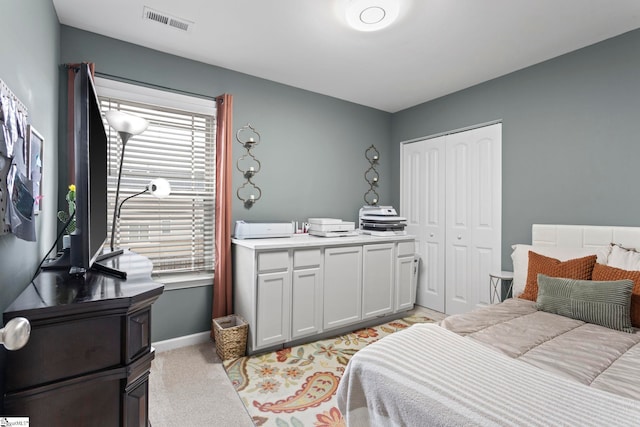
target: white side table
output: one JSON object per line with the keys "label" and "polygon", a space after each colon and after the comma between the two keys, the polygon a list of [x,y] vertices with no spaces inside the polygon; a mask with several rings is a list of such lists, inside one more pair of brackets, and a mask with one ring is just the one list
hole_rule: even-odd
{"label": "white side table", "polygon": [[502,293],[503,283],[508,283],[507,295],[512,292],[513,280],[513,272],[509,271],[502,271],[495,273],[490,273],[490,303],[493,304],[496,302],[502,302]]}

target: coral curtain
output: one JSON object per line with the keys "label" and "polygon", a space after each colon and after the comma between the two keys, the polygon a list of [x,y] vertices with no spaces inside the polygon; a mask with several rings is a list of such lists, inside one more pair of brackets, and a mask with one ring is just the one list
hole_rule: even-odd
{"label": "coral curtain", "polygon": [[[78,73],[81,63],[64,64],[67,71],[67,144],[68,174],[66,178],[66,183],[74,183],[75,179],[74,164],[74,97],[75,87],[74,83],[76,74]],[[88,65],[92,77],[95,76],[95,63],[82,63]],[[66,193],[66,185],[64,185],[63,189]]]}
{"label": "coral curtain", "polygon": [[[232,119],[233,97],[229,94],[225,94],[216,98],[217,104],[216,153],[216,186],[215,209],[215,265],[213,295],[213,308],[212,319],[232,314],[233,308],[231,248],[232,177],[231,173],[232,157]],[[210,334],[213,338],[213,328]]]}

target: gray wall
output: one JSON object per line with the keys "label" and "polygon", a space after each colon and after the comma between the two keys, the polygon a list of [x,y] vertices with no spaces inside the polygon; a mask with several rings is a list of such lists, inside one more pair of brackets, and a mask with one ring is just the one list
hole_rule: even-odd
{"label": "gray wall", "polygon": [[[381,173],[380,193],[382,202],[389,200],[391,192],[390,144],[391,114],[239,73],[147,49],[66,26],[61,26],[61,63],[86,61],[96,63],[96,72],[182,91],[209,96],[231,93],[234,98],[234,132],[248,122],[260,132],[262,139],[254,151],[263,168],[254,180],[262,189],[262,199],[250,210],[245,209],[240,201],[234,198],[232,209],[234,219],[263,220],[304,220],[309,217],[335,217],[355,221],[368,187],[363,175],[369,165],[364,156],[365,150],[373,143],[381,152]],[[210,289],[193,288],[167,291],[153,307],[153,341],[210,330],[211,290]],[[240,144],[234,143],[234,162],[245,151]],[[241,173],[233,169],[234,189],[241,184]]]}
{"label": "gray wall", "polygon": [[[392,118],[392,170],[399,171],[399,142],[494,120],[503,120],[503,241],[502,250],[503,268],[511,269],[510,244],[530,242],[531,223],[544,223],[640,226],[640,191],[638,187],[638,162],[640,156],[640,34],[637,30],[560,57],[395,114]],[[393,173],[392,189],[399,187],[399,174]],[[399,204],[399,193],[393,192],[391,204]]]}
{"label": "gray wall", "polygon": [[58,87],[59,25],[56,13],[50,0],[37,0],[33,1],[2,1],[2,23],[0,27],[0,77],[26,106],[29,113],[28,122],[41,133],[44,139],[43,196],[43,212],[36,217],[37,242],[26,242],[11,235],[0,236],[0,312],[5,310],[8,306],[27,285],[33,274],[41,258],[53,243],[56,235],[57,188],[58,130]]}

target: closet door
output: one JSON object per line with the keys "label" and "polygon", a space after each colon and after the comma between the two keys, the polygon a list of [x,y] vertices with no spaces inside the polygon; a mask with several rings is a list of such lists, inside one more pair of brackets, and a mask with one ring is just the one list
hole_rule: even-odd
{"label": "closet door", "polygon": [[443,136],[402,145],[401,205],[400,214],[407,218],[407,233],[416,236],[416,249],[420,257],[416,303],[421,306],[445,313],[445,137]]}
{"label": "closet door", "polygon": [[446,186],[446,265],[445,286],[446,300],[445,305],[447,314],[463,313],[489,303],[489,293],[488,278],[491,271],[499,271],[501,266],[501,124],[493,125],[448,135],[446,143],[446,167],[447,171]]}

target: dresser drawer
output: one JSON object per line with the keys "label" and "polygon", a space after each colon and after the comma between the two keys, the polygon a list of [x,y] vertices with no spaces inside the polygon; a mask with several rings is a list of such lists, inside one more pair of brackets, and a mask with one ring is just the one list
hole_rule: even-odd
{"label": "dresser drawer", "polygon": [[258,271],[260,273],[273,271],[284,270],[288,269],[289,263],[289,256],[288,251],[276,251],[274,252],[264,252],[258,253],[257,257],[258,261]]}
{"label": "dresser drawer", "polygon": [[409,256],[414,254],[415,250],[415,246],[414,241],[409,241],[411,242],[399,242],[398,245],[398,256]]}
{"label": "dresser drawer", "polygon": [[139,356],[148,352],[151,346],[151,341],[150,337],[151,333],[151,312],[150,308],[148,308],[128,315],[126,319],[126,349],[127,359],[124,363],[129,363]]}
{"label": "dresser drawer", "polygon": [[121,316],[108,316],[80,319],[63,322],[45,322],[33,321],[30,339],[24,347],[16,351],[6,352],[7,364],[10,368],[6,372],[6,391],[21,390],[66,378],[75,377],[119,365],[121,361],[120,345],[122,335]]}
{"label": "dresser drawer", "polygon": [[293,262],[294,268],[300,268],[319,267],[321,260],[321,251],[318,247],[314,249],[303,249],[295,250],[293,254]]}

